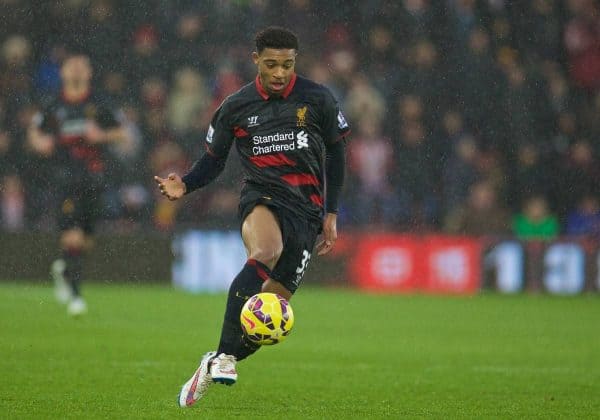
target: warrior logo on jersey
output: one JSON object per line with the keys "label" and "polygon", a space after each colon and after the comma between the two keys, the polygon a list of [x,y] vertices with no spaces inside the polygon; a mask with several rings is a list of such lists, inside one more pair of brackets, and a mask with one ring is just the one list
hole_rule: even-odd
{"label": "warrior logo on jersey", "polygon": [[297,119],[297,127],[305,127],[306,125],[306,118],[307,106],[305,106],[301,108],[298,108],[296,113]]}
{"label": "warrior logo on jersey", "polygon": [[252,127],[257,126],[259,125],[258,120],[259,117],[255,115],[255,116],[248,117],[248,128]]}

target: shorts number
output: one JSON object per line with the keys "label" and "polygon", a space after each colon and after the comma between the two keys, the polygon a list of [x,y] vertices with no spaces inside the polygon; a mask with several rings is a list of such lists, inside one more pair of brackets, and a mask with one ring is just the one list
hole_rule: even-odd
{"label": "shorts number", "polygon": [[310,254],[307,250],[303,250],[303,258],[300,265],[296,268],[296,273],[300,275],[300,279],[303,276],[304,272],[307,267],[311,257],[311,252]]}

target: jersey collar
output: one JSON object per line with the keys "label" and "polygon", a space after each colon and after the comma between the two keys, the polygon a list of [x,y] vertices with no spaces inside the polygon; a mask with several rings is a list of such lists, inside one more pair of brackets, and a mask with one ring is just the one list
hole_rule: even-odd
{"label": "jersey collar", "polygon": [[[268,100],[270,96],[267,92],[263,87],[261,83],[258,74],[255,80],[255,85],[257,90],[259,94],[264,100]],[[295,84],[297,76],[295,72],[292,76],[288,85],[281,95],[284,99],[288,97],[292,90]]]}

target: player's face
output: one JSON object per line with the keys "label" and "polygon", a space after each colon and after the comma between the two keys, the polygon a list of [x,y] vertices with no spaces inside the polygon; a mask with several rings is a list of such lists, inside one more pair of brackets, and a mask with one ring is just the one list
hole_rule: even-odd
{"label": "player's face", "polygon": [[281,94],[289,84],[295,69],[296,49],[278,49],[266,48],[259,54],[256,52],[253,53],[253,59],[258,69],[258,74],[262,85],[266,92],[272,95],[277,96]]}
{"label": "player's face", "polygon": [[92,74],[92,69],[88,57],[81,55],[68,57],[63,63],[61,70],[61,76],[65,84],[74,83],[78,84],[83,83],[87,83],[91,80]]}

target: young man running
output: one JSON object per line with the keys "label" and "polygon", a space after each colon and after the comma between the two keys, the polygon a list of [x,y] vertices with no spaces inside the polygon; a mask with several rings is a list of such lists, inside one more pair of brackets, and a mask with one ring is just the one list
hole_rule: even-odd
{"label": "young man running", "polygon": [[175,200],[207,184],[217,177],[223,169],[231,146],[235,143],[244,171],[245,178],[239,206],[242,239],[249,259],[230,286],[218,350],[206,353],[194,375],[183,385],[179,397],[179,406],[186,407],[198,401],[212,382],[232,385],[237,379],[235,364],[252,354],[260,348],[244,338],[239,319],[241,308],[249,297],[262,291],[276,293],[289,300],[299,286],[312,255],[318,235],[322,232],[322,239],[316,247],[319,256],[329,252],[335,244],[338,200],[345,173],[345,139],[349,132],[349,127],[329,89],[294,73],[298,44],[296,36],[288,30],[271,26],[256,35],[256,49],[251,56],[259,71],[256,79],[226,99],[215,113],[206,137],[206,152],[183,178],[173,173],[164,178],[154,177],[161,191],[169,200]]}

